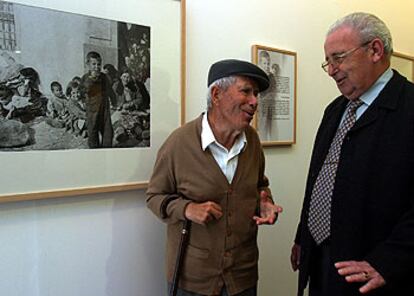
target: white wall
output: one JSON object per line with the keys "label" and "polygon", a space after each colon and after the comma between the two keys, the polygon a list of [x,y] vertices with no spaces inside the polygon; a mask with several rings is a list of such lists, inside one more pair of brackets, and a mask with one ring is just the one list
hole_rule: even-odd
{"label": "white wall", "polygon": [[[289,296],[295,294],[296,275],[290,271],[288,259],[301,204],[313,138],[324,107],[337,93],[334,85],[320,68],[320,63],[323,59],[323,39],[328,25],[343,14],[358,10],[376,13],[388,23],[393,35],[395,50],[414,56],[413,21],[414,2],[410,1],[381,0],[349,1],[332,0],[296,1],[264,0],[187,0],[187,118],[191,119],[199,114],[205,107],[206,77],[210,64],[221,58],[230,58],[250,59],[250,48],[252,44],[260,44],[297,52],[298,57],[297,124],[297,144],[291,147],[266,148],[267,164],[267,173],[271,180],[273,191],[285,210],[278,224],[272,227],[262,227],[260,233],[260,269],[259,296]],[[61,199],[0,204],[0,294],[11,296],[99,295],[136,296],[162,296],[164,289],[164,227],[146,210],[143,191],[128,192],[74,197]],[[116,19],[129,18],[134,12],[124,12],[118,1],[107,0],[101,2],[117,15]],[[69,3],[75,7],[82,7],[83,0],[67,2],[63,0],[58,3]],[[38,1],[60,8],[56,1]],[[6,172],[18,174],[19,168],[14,172]],[[86,14],[95,14],[89,10]]]}
{"label": "white wall", "polygon": [[4,204],[0,205],[0,294],[11,296],[68,296],[79,295],[138,296],[163,295],[163,265],[164,227],[146,210],[143,194],[139,192],[121,193],[59,199]]}

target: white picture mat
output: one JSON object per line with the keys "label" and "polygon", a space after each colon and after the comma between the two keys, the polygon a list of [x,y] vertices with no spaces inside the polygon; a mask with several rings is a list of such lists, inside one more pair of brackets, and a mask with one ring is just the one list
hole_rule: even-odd
{"label": "white picture mat", "polygon": [[181,37],[180,32],[180,2],[171,0],[133,0],[113,1],[99,0],[77,1],[55,0],[43,1],[37,0],[29,1],[11,1],[15,3],[53,9],[66,12],[132,23],[151,27],[151,148],[145,148],[105,149],[19,152],[0,152],[0,159],[3,173],[0,192],[0,196],[29,193],[34,192],[68,190],[72,189],[147,182],[151,173],[157,150],[170,132],[180,125],[180,67],[181,63],[180,54]]}

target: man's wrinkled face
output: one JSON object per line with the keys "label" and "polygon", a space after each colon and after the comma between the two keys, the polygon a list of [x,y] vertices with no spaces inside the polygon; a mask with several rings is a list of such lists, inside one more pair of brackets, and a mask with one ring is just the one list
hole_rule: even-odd
{"label": "man's wrinkled face", "polygon": [[221,124],[223,124],[230,130],[243,130],[249,125],[257,108],[258,97],[257,97],[259,92],[257,83],[253,80],[247,77],[237,75],[235,83],[230,86],[225,90],[220,89],[218,93],[217,98],[213,104],[213,108],[216,108],[220,118]]}
{"label": "man's wrinkled face", "polygon": [[[369,44],[363,45],[357,32],[348,27],[342,27],[328,35],[325,42],[325,60],[330,62],[327,70],[329,75],[334,79],[339,90],[344,96],[351,100],[359,98],[372,85],[372,81],[375,81],[375,77],[373,77],[373,64],[371,58]],[[344,55],[345,52],[345,57],[338,59],[338,55],[340,57]]]}

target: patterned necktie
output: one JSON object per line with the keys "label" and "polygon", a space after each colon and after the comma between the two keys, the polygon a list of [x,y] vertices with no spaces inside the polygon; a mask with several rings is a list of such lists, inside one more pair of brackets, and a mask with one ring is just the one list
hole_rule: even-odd
{"label": "patterned necktie", "polygon": [[345,136],[355,123],[356,119],[356,110],[363,102],[358,99],[350,102],[343,122],[338,129],[332,142],[325,160],[314,185],[311,197],[308,222],[309,230],[317,245],[321,244],[324,240],[330,236],[331,201],[339,159],[340,158],[341,148]]}

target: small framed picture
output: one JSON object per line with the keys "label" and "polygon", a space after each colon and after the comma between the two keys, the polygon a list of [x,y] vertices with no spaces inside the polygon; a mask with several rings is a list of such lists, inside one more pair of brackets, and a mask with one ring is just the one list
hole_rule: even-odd
{"label": "small framed picture", "polygon": [[410,81],[414,83],[414,57],[404,54],[396,52],[395,51],[392,55],[391,60],[391,67],[396,70],[402,75],[404,76]]}
{"label": "small framed picture", "polygon": [[270,87],[259,95],[258,109],[252,124],[256,129],[260,137],[263,146],[291,145],[296,143],[296,97],[297,61],[295,52],[288,51],[260,45],[252,45],[252,61],[268,74],[270,81]]}

